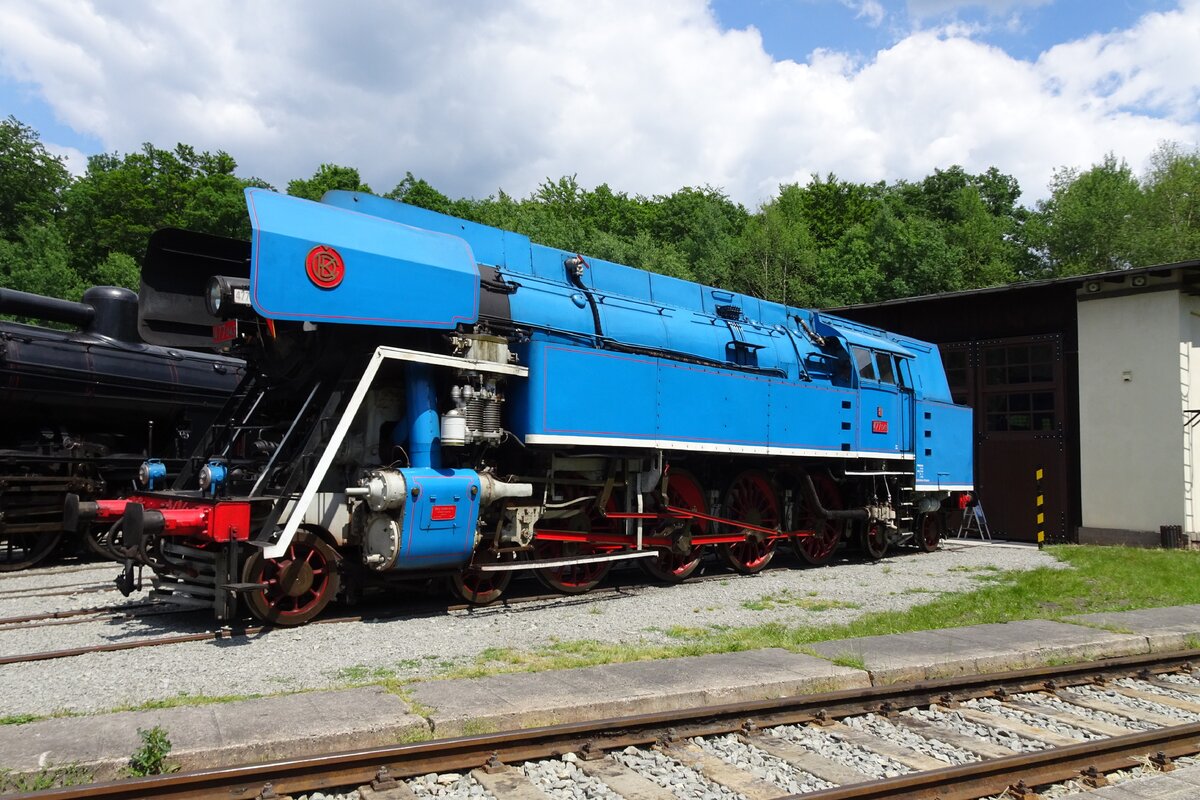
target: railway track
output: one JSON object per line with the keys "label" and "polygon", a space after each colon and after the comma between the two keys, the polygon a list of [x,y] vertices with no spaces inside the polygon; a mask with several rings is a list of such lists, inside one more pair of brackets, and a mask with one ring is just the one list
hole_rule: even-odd
{"label": "railway track", "polygon": [[[814,800],[893,798],[961,800],[999,795],[1031,799],[1035,787],[1072,780],[1091,786],[1104,784],[1106,773],[1138,767],[1170,771],[1173,759],[1200,753],[1200,679],[1192,671],[1200,650],[875,688],[710,707],[370,749],[56,790],[29,795],[38,798],[263,798],[363,786],[363,798],[409,798],[434,794],[420,785],[433,775],[444,797],[470,796],[503,800],[541,800],[564,797],[562,782],[581,784],[587,797],[623,797],[627,800],[680,800],[679,783],[663,775],[662,764],[708,787],[706,796],[763,800],[797,795]],[[850,752],[857,750],[884,766],[866,770]],[[730,753],[755,754],[753,758],[729,758]],[[834,741],[836,749],[819,746],[818,741]],[[547,768],[558,783],[547,783]]]}
{"label": "railway track", "polygon": [[187,610],[180,607],[157,607],[154,603],[142,602],[103,606],[96,606],[80,609],[70,609],[0,618],[0,634],[7,631],[114,620],[174,613],[181,613]]}
{"label": "railway track", "polygon": [[6,590],[0,590],[0,600],[19,600],[95,593],[114,590],[113,582],[90,582],[65,584],[43,587]]}

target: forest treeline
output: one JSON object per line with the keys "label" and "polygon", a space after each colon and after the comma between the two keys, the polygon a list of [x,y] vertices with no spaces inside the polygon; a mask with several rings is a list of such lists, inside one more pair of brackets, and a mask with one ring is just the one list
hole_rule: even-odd
{"label": "forest treeline", "polygon": [[[815,174],[807,184],[783,184],[775,196],[752,211],[733,201],[718,186],[686,187],[667,195],[630,195],[603,184],[588,190],[572,176],[549,179],[528,197],[516,198],[502,191],[486,198],[451,198],[411,172],[384,196],[525,234],[540,243],[796,305],[826,307],[1200,258],[1200,151],[1167,142],[1158,147],[1145,174],[1136,176],[1125,161],[1113,154],[1086,169],[1067,165],[1055,171],[1046,197],[1030,209],[1018,203],[1021,191],[1016,179],[994,167],[975,175],[954,164],[915,181],[860,183]],[[202,152],[182,143],[167,151],[148,143],[135,153],[92,155],[82,176],[75,177],[44,146],[37,131],[11,116],[0,122],[0,286],[74,299],[91,284],[135,286],[149,234],[159,227],[172,226],[243,238],[250,234],[241,190],[248,186],[273,188],[258,178],[240,176],[235,158],[224,152]],[[324,164],[310,177],[289,181],[286,193],[315,200],[329,189],[370,190],[355,167]]]}

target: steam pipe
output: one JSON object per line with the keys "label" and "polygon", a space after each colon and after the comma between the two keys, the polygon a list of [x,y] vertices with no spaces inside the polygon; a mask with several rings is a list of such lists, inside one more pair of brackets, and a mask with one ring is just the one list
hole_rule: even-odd
{"label": "steam pipe", "polygon": [[441,469],[440,434],[440,421],[437,409],[437,400],[433,382],[433,371],[431,365],[409,361],[405,366],[406,392],[410,467]]}
{"label": "steam pipe", "polygon": [[803,473],[800,485],[811,513],[815,516],[824,519],[849,520],[866,520],[871,517],[866,508],[855,509],[835,510],[825,509],[819,499],[810,475]]}

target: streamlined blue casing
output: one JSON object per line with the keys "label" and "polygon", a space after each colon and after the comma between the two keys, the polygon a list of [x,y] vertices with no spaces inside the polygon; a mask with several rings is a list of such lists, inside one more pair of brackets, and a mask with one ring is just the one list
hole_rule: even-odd
{"label": "streamlined blue casing", "polygon": [[401,470],[409,489],[409,497],[405,507],[397,569],[408,569],[459,566],[467,561],[473,549],[478,515],[479,476],[472,470],[441,470],[412,468]]}
{"label": "streamlined blue casing", "polygon": [[[475,258],[463,239],[403,225],[385,219],[257,189],[245,190],[253,229],[251,276],[251,301],[256,312],[268,318],[354,324],[447,329],[478,320],[479,281]],[[311,249],[321,246],[334,248],[344,261],[344,277],[335,288],[321,288],[308,278],[305,264]]]}
{"label": "streamlined blue casing", "polygon": [[[528,340],[514,348],[530,377],[507,381],[504,426],[528,444],[633,447],[774,455],[884,457],[915,461],[918,489],[967,488],[973,484],[971,409],[953,405],[939,354],[933,345],[818,312],[796,308],[588,257],[576,285],[563,265],[574,253],[531,243],[528,237],[369,195],[335,190],[318,204],[249,189],[256,238],[252,285],[255,307],[267,316],[379,325],[443,328],[477,320],[481,279],[477,264],[496,268],[511,290],[503,299],[512,323],[528,333]],[[333,290],[316,289],[304,274],[304,257],[315,243],[336,247],[346,260],[345,282]],[[895,382],[861,377],[853,362],[852,349],[892,361],[901,377]]]}

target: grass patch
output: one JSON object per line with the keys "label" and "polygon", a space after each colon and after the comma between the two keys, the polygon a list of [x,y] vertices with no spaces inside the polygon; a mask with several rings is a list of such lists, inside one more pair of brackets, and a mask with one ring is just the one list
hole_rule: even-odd
{"label": "grass patch", "polygon": [[814,598],[811,592],[802,597],[794,594],[787,589],[777,594],[767,595],[755,600],[749,600],[742,603],[743,607],[749,610],[772,610],[788,607],[793,607],[815,612],[819,612],[837,609],[854,609],[861,608],[860,604],[849,602],[827,599]]}
{"label": "grass patch", "polygon": [[17,725],[24,724],[35,721],[40,718],[38,715],[30,714],[17,714],[4,716],[0,717],[0,725]]}
{"label": "grass patch", "polygon": [[433,740],[433,732],[426,728],[411,728],[399,734],[395,738],[395,744],[414,744]]}
{"label": "grass patch", "polygon": [[252,694],[222,695],[213,695],[182,693],[171,697],[149,700],[141,703],[118,706],[108,711],[113,712],[158,710],[189,706],[197,706],[227,703],[278,695]]}
{"label": "grass patch", "polygon": [[465,722],[462,727],[462,736],[486,735],[497,732],[496,722],[487,720],[473,719]]}
{"label": "grass patch", "polygon": [[836,665],[865,671],[866,667],[864,658],[857,654],[847,652],[839,654],[828,660]]}
{"label": "grass patch", "polygon": [[[395,679],[398,675],[397,670],[387,666],[380,666],[370,667],[363,665],[355,665],[343,668],[336,671],[333,676],[338,682],[357,685],[373,683]],[[411,667],[417,666],[417,661],[412,661]]]}
{"label": "grass patch", "polygon": [[43,768],[36,773],[25,775],[18,775],[7,769],[0,769],[0,794],[25,793],[89,784],[95,782],[92,771],[77,764],[72,763],[63,766]]}
{"label": "grass patch", "polygon": [[506,672],[549,670],[777,647],[803,653],[808,645],[823,641],[1029,619],[1057,619],[1078,614],[1200,603],[1200,582],[1193,579],[1200,567],[1200,552],[1058,545],[1046,549],[1069,569],[1042,568],[1021,572],[1005,572],[990,566],[953,568],[957,571],[990,573],[988,582],[971,591],[940,594],[926,603],[901,611],[873,612],[846,624],[790,626],[774,623],[735,628],[727,626],[694,627],[680,626],[654,631],[661,641],[650,644],[622,644],[587,640],[557,643],[529,651],[496,647],[482,652],[471,665],[455,668],[440,677],[477,677]]}

